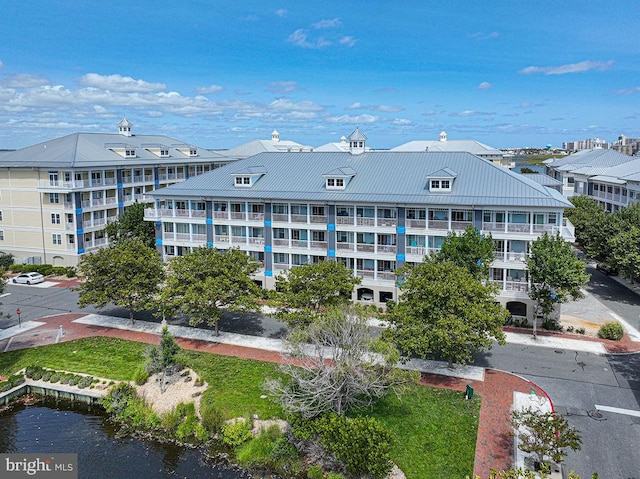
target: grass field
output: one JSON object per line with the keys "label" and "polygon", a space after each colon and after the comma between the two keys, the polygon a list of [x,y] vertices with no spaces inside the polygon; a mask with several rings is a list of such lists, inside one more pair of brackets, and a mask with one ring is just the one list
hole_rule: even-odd
{"label": "grass field", "polygon": [[[463,393],[419,386],[414,386],[399,400],[394,394],[379,401],[372,410],[359,413],[376,417],[395,433],[394,460],[405,473],[408,479],[445,478],[461,478],[472,474],[480,404],[479,400],[464,401]],[[144,363],[148,345],[111,338],[97,337],[0,354],[0,375],[8,375],[28,365],[37,365],[62,370],[85,373],[116,380],[130,380],[136,368]],[[229,418],[256,414],[261,418],[282,417],[283,413],[279,405],[267,398],[260,398],[265,394],[262,385],[265,379],[279,374],[276,364],[190,351],[182,351],[182,360],[209,384],[209,388],[205,394],[213,396],[216,403]]]}

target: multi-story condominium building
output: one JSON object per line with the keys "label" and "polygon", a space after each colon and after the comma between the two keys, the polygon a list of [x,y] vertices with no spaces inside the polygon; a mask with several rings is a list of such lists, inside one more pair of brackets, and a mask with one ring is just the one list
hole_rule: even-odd
{"label": "multi-story condominium building", "polygon": [[622,153],[632,156],[640,154],[640,138],[630,138],[623,135],[619,135],[617,142],[612,143],[611,148]]}
{"label": "multi-story condominium building", "polygon": [[517,316],[533,317],[532,304],[528,297],[529,284],[525,260],[531,242],[545,232],[560,233],[571,242],[574,238],[571,224],[563,220],[563,210],[571,205],[560,193],[469,153],[423,152],[367,152],[364,143],[356,142],[350,153],[263,153],[176,185],[154,191],[155,207],[145,210],[145,219],[156,222],[157,244],[165,259],[182,255],[194,247],[239,248],[263,264],[255,279],[265,288],[273,288],[278,274],[297,265],[332,260],[343,262],[362,282],[353,293],[353,299],[383,304],[398,297],[395,270],[406,263],[417,263],[438,250],[450,231],[460,233],[470,226],[492,236],[495,243],[495,256],[489,278],[500,286],[499,300]]}
{"label": "multi-story condominium building", "polygon": [[515,162],[512,161],[513,155],[507,153],[474,140],[448,140],[446,132],[440,132],[440,140],[415,140],[392,148],[391,151],[400,152],[422,152],[426,151],[435,152],[468,152],[504,167],[511,169],[515,167]]}
{"label": "multi-story condominium building", "polygon": [[[576,195],[590,195],[593,189],[589,184],[590,178],[604,173],[613,167],[635,161],[634,158],[614,150],[593,149],[589,150],[583,150],[559,159],[555,158],[544,161],[546,174],[561,182],[563,189],[563,193],[567,198]],[[609,192],[620,200],[617,205],[612,202],[608,208],[611,211],[626,202],[626,188],[620,189],[620,182],[616,186],[612,184]]]}
{"label": "multi-story condominium building", "polygon": [[127,206],[137,201],[148,201],[147,194],[154,190],[209,171],[231,161],[229,158],[165,136],[132,134],[132,125],[126,119],[119,122],[117,134],[76,133],[10,152],[4,152],[0,157],[0,252],[14,255],[17,262],[50,263],[56,265],[76,265],[83,254],[107,244],[104,228],[107,223],[117,218]]}
{"label": "multi-story condominium building", "polygon": [[576,141],[566,142],[563,143],[563,149],[569,151],[576,151],[594,149],[608,149],[608,144],[606,141],[599,138],[588,138],[590,139]]}
{"label": "multi-story condominium building", "polygon": [[296,142],[287,140],[281,140],[279,132],[275,129],[271,134],[271,140],[265,140],[257,139],[227,150],[213,150],[216,152],[235,160],[242,159],[264,152],[304,152],[313,151],[312,147],[300,144]]}

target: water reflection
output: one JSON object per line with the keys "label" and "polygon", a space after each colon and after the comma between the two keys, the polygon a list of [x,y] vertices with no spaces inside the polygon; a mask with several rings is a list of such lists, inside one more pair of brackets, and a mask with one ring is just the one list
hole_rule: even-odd
{"label": "water reflection", "polygon": [[171,444],[136,439],[118,434],[118,429],[109,422],[101,409],[61,402],[44,400],[32,405],[19,405],[0,415],[0,452],[22,453],[79,453],[78,476],[84,479],[131,479],[181,478],[198,479],[212,478],[229,479],[242,479],[250,477],[247,473],[213,464],[197,450],[184,449]]}

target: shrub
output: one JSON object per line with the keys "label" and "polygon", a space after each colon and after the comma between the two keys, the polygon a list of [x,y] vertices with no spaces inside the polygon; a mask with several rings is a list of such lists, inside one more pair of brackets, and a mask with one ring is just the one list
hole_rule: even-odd
{"label": "shrub", "polygon": [[609,321],[602,325],[599,329],[597,334],[599,338],[614,340],[618,341],[622,339],[624,335],[624,328],[619,322],[615,321]]}
{"label": "shrub", "polygon": [[566,331],[570,333],[573,332],[574,332],[574,326],[570,325],[571,326],[567,326]]}
{"label": "shrub", "polygon": [[44,381],[49,381],[53,373],[51,372],[53,371],[44,371],[41,379]]}
{"label": "shrub", "polygon": [[236,456],[241,466],[250,467],[271,467],[275,462],[272,453],[276,442],[283,436],[278,426],[272,426],[241,446]]}
{"label": "shrub", "polygon": [[392,467],[391,455],[392,435],[383,425],[373,418],[366,417],[348,418],[334,414],[329,414],[309,420],[301,419],[292,422],[292,431],[295,437],[302,439],[307,439],[318,436],[323,447],[343,462],[349,474],[355,476],[367,475],[373,477],[381,478],[386,476]]}
{"label": "shrub", "polygon": [[224,416],[219,407],[215,404],[213,395],[205,393],[202,397],[200,408],[201,422],[205,429],[212,435],[220,432],[224,422]]}
{"label": "shrub", "polygon": [[328,479],[344,479],[344,477],[342,474],[334,472],[329,472],[327,478]]}
{"label": "shrub", "polygon": [[176,408],[164,414],[161,418],[161,422],[162,428],[166,430],[169,433],[174,434],[182,421],[182,417]]}
{"label": "shrub", "polygon": [[134,387],[127,383],[120,383],[112,388],[107,395],[100,399],[100,403],[105,407],[106,412],[117,416],[121,414],[133,398],[137,397]]}
{"label": "shrub", "polygon": [[77,387],[82,389],[91,386],[95,380],[95,379],[89,376],[84,376],[82,377],[81,377],[77,384]]}
{"label": "shrub", "polygon": [[54,383],[56,383],[61,380],[60,379],[61,375],[57,372],[53,372],[50,377],[49,382]]}
{"label": "shrub", "polygon": [[133,376],[133,381],[138,385],[142,385],[146,383],[149,377],[149,373],[146,368],[142,367],[139,367],[134,371]]}
{"label": "shrub", "polygon": [[577,328],[576,331],[577,334],[581,334],[582,335],[586,334],[586,331],[584,327],[580,327],[582,328]]}
{"label": "shrub", "polygon": [[307,470],[307,478],[310,479],[324,479],[324,474],[323,470],[320,466],[316,465],[311,465]]}
{"label": "shrub", "polygon": [[222,432],[222,443],[230,447],[235,448],[252,438],[249,428],[249,421],[242,419],[236,419],[231,422],[225,423],[222,427],[221,434]]}

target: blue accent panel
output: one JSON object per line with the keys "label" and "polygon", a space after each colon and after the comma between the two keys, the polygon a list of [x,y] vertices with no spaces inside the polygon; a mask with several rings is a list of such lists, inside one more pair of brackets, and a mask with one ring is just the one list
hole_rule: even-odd
{"label": "blue accent panel", "polygon": [[123,183],[122,182],[118,182],[117,184],[117,188],[120,189],[124,188],[123,187]]}
{"label": "blue accent panel", "polygon": [[209,248],[213,248],[214,247],[214,243],[212,241],[208,241],[207,243],[207,247]]}
{"label": "blue accent panel", "polygon": [[266,270],[265,272],[265,276],[267,277],[271,277],[273,276],[273,272],[270,270]]}
{"label": "blue accent panel", "polygon": [[119,203],[118,201],[118,208],[123,208],[124,206],[124,202],[120,201]]}
{"label": "blue accent panel", "polygon": [[336,254],[335,250],[332,249],[328,250],[328,254],[327,252],[328,257],[335,257],[336,255]]}
{"label": "blue accent panel", "polygon": [[158,226],[162,226],[162,222],[161,221],[157,221],[153,223],[155,224],[153,225]]}
{"label": "blue accent panel", "polygon": [[79,248],[78,250],[78,254],[83,254],[85,251],[85,249],[83,248]]}
{"label": "blue accent panel", "polygon": [[272,223],[271,220],[265,220],[264,222],[264,226],[267,227],[271,227]]}
{"label": "blue accent panel", "polygon": [[159,185],[159,180],[155,179],[157,180],[154,180],[154,186],[157,188]]}
{"label": "blue accent panel", "polygon": [[207,217],[206,220],[206,224],[210,225],[213,224],[213,219],[209,217]]}
{"label": "blue accent panel", "polygon": [[162,238],[156,238],[156,245],[162,245],[163,243]]}
{"label": "blue accent panel", "polygon": [[405,261],[405,254],[400,253],[396,255],[396,260],[399,261]]}
{"label": "blue accent panel", "polygon": [[334,231],[336,230],[335,225],[334,223],[329,223],[327,226],[327,230],[330,231]]}
{"label": "blue accent panel", "polygon": [[400,234],[405,234],[406,232],[406,228],[403,226],[397,226],[397,233]]}
{"label": "blue accent panel", "polygon": [[264,250],[268,253],[272,252],[272,246],[270,245],[265,245]]}
{"label": "blue accent panel", "polygon": [[83,228],[78,228],[77,230],[77,234],[80,235],[82,235],[84,233]]}
{"label": "blue accent panel", "polygon": [[77,215],[81,215],[83,212],[82,208],[76,208],[75,214]]}

